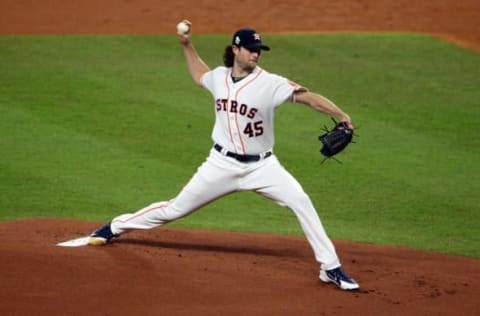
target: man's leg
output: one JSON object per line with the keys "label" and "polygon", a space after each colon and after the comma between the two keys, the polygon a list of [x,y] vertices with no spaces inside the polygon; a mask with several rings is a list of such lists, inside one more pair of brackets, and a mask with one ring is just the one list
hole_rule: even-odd
{"label": "man's leg", "polygon": [[264,161],[264,166],[256,169],[246,177],[242,189],[247,190],[253,190],[276,202],[282,206],[287,207],[293,211],[297,217],[306,237],[310,244],[314,252],[316,260],[321,263],[322,269],[329,270],[340,266],[340,262],[332,242],[326,233],[319,217],[310,199],[296,179],[287,171],[281,165],[274,155]]}

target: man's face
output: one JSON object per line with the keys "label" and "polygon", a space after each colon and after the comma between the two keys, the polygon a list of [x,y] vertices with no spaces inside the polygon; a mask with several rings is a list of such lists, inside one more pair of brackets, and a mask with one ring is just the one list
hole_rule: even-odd
{"label": "man's face", "polygon": [[257,65],[259,61],[261,53],[261,49],[259,48],[254,48],[248,49],[244,47],[238,47],[234,46],[233,51],[235,55],[235,61],[240,68],[241,68],[248,71],[252,71]]}

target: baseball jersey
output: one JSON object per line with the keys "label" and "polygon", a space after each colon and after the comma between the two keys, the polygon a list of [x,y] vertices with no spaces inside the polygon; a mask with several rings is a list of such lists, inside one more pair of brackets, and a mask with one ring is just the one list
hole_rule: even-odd
{"label": "baseball jersey", "polygon": [[202,86],[208,90],[213,95],[216,118],[212,134],[212,140],[230,151],[239,154],[246,154],[253,155],[263,153],[272,149],[274,144],[274,111],[279,105],[292,100],[294,92],[306,89],[283,77],[266,71],[258,66],[246,77],[239,81],[234,82],[231,76],[231,68],[221,66],[204,74],[201,79]]}

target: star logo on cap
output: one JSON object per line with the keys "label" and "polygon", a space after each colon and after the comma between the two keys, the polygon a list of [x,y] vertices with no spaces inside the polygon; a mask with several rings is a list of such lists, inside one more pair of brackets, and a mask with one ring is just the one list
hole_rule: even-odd
{"label": "star logo on cap", "polygon": [[253,36],[254,36],[254,40],[259,41],[261,40],[260,34],[256,33],[254,33]]}

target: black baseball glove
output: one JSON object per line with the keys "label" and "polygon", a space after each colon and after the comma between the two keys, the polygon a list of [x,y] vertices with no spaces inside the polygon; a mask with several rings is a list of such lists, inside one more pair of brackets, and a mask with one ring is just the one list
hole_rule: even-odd
{"label": "black baseball glove", "polygon": [[348,144],[352,142],[354,131],[350,123],[346,122],[337,122],[333,119],[332,119],[335,124],[334,128],[332,130],[328,130],[327,127],[324,127],[325,133],[319,136],[319,140],[321,141],[322,145],[320,152],[327,158],[325,159],[331,158],[345,149]]}

